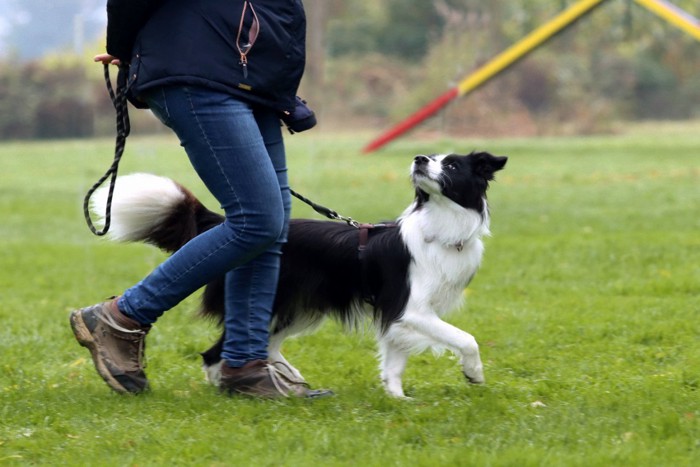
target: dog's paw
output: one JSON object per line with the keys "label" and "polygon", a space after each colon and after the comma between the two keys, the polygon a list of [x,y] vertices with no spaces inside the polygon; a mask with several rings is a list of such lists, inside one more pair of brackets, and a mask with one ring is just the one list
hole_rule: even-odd
{"label": "dog's paw", "polygon": [[479,358],[474,362],[468,362],[471,364],[466,364],[465,360],[462,363],[462,371],[469,383],[474,384],[484,384],[485,382],[483,367],[481,362]]}
{"label": "dog's paw", "polygon": [[463,368],[463,373],[468,382],[472,384],[484,384],[485,382],[483,368],[480,363],[475,367],[467,368]]}
{"label": "dog's paw", "polygon": [[482,373],[475,375],[470,375],[465,372],[463,373],[465,377],[470,384],[483,384],[485,383],[485,379],[483,373]]}
{"label": "dog's paw", "polygon": [[402,391],[400,394],[387,391],[387,395],[396,400],[409,401],[415,400],[413,399],[415,398],[408,396],[406,396]]}
{"label": "dog's paw", "polygon": [[403,389],[400,381],[392,381],[382,380],[383,386],[388,396],[398,399],[410,399],[405,396]]}
{"label": "dog's paw", "polygon": [[211,366],[204,364],[202,368],[205,374],[205,379],[211,384],[218,387],[221,379],[221,368],[222,362],[219,362]]}

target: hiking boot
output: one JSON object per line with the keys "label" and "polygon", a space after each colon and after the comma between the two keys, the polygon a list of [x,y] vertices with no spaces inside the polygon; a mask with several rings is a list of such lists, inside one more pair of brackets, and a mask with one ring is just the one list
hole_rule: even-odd
{"label": "hiking boot", "polygon": [[221,368],[220,390],[229,394],[243,394],[256,397],[267,398],[299,397],[304,398],[317,398],[332,395],[332,391],[326,390],[311,390],[305,381],[292,377],[290,371],[281,371],[274,365],[264,360],[255,360],[246,363],[243,367],[233,368],[224,363]]}
{"label": "hiking boot", "polygon": [[144,326],[119,312],[116,299],[74,311],[70,314],[70,323],[76,338],[80,344],[90,350],[94,364],[98,373],[113,390],[120,393],[140,393],[148,388],[147,378],[143,370],[144,366],[142,362],[145,348],[145,337],[151,326]]}

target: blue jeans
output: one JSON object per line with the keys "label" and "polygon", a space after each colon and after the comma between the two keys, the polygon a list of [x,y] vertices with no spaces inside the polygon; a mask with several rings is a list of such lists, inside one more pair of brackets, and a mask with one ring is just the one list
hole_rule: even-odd
{"label": "blue jeans", "polygon": [[278,279],[282,245],[286,240],[291,204],[287,175],[285,152],[279,119],[273,110],[253,106],[227,94],[201,87],[183,86],[167,86],[148,92],[143,97],[157,117],[175,132],[200,178],[219,202],[225,214],[225,222],[195,237],[135,286],[126,290],[118,302],[121,311],[143,324],[152,324],[166,311],[206,284],[225,275],[225,340],[222,357],[231,367],[239,367],[252,360],[267,358],[270,320]]}

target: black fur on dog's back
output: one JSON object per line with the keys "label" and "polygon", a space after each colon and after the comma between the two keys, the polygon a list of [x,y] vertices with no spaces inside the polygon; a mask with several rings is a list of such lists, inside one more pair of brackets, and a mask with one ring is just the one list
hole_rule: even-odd
{"label": "black fur on dog's back", "polygon": [[[359,256],[359,229],[338,222],[296,219],[290,222],[288,241],[283,247],[279,284],[273,310],[275,326],[271,333],[279,332],[301,318],[297,315],[303,311],[303,319],[313,321],[329,315],[350,326],[356,324],[358,308],[367,303],[374,311],[374,320],[382,330],[400,317],[409,295],[406,273],[410,262],[410,256],[401,240],[398,228],[391,226],[381,226],[369,229],[369,240],[361,260]],[[222,319],[224,311],[223,277],[209,284],[206,288],[203,296],[202,311],[204,315]],[[394,244],[388,249],[387,244]]]}

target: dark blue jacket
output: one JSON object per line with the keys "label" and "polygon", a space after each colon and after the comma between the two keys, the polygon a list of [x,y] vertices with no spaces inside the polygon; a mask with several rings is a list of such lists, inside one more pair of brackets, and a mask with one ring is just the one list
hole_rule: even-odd
{"label": "dark blue jacket", "polygon": [[[240,27],[245,2],[241,0],[108,0],[107,52],[130,64],[129,73],[130,97],[138,99],[139,94],[153,87],[174,84],[199,85],[230,93],[248,101],[280,110],[294,110],[295,97],[305,66],[305,38],[306,20],[301,0],[251,0],[243,18],[243,27]],[[249,42],[249,34],[254,21],[253,10],[259,25],[259,32],[247,55],[247,73],[242,65],[237,43],[242,46]]]}

